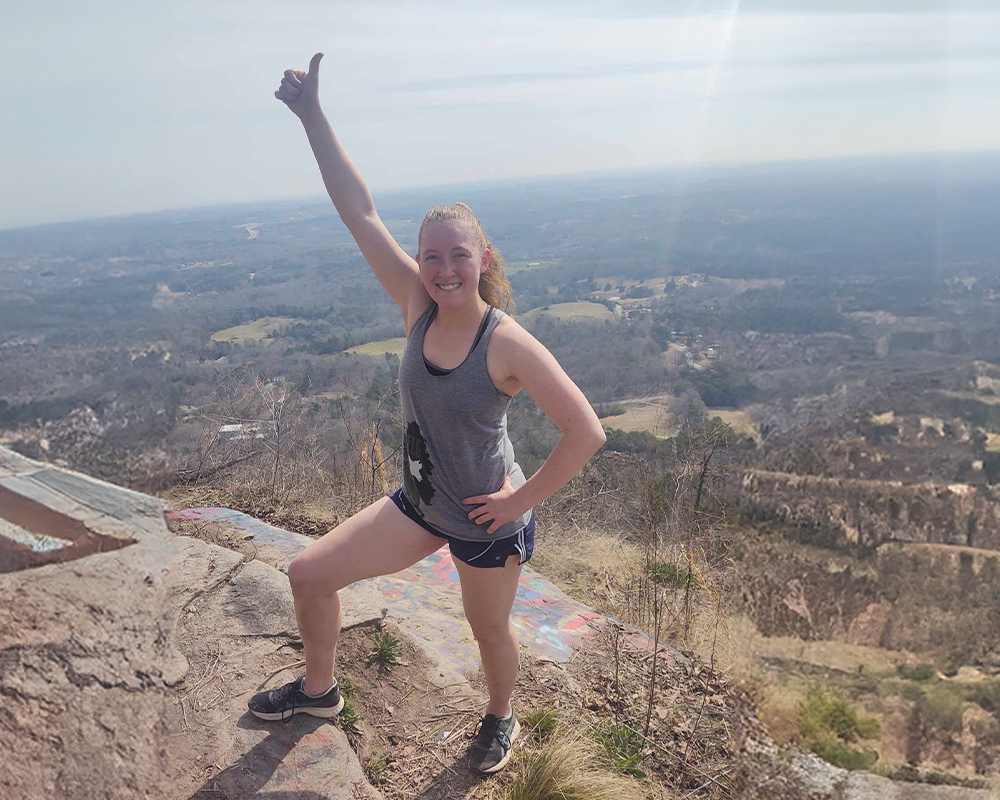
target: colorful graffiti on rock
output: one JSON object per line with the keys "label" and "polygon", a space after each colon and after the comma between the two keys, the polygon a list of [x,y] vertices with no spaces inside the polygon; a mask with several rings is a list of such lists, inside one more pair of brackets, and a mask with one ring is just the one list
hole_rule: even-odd
{"label": "colorful graffiti on rock", "polygon": [[[463,614],[459,576],[446,546],[406,570],[377,579],[389,610],[389,616],[399,621],[401,626],[461,672],[477,668],[479,663],[478,649]],[[611,619],[574,600],[528,566],[522,571],[511,617],[522,643],[538,658],[561,663],[569,660],[586,638]],[[228,525],[253,536],[256,544],[274,546],[289,561],[314,539],[280,529],[240,512],[222,508],[198,508],[168,513],[170,519],[207,520]],[[641,646],[647,640],[644,634],[632,630],[631,637]]]}

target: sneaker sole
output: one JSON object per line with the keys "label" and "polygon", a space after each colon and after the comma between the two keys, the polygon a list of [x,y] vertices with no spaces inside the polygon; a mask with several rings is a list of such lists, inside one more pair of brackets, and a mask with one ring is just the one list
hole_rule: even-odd
{"label": "sneaker sole", "polygon": [[515,725],[510,738],[511,745],[504,757],[494,766],[488,769],[477,771],[481,774],[492,774],[497,772],[504,768],[510,759],[513,749],[514,744],[520,731],[520,727],[519,723],[515,718]]}
{"label": "sneaker sole", "polygon": [[289,719],[297,713],[306,713],[313,716],[328,719],[337,716],[343,709],[345,702],[343,695],[336,707],[319,707],[299,706],[290,711],[275,712],[271,713],[258,711],[250,709],[251,713],[258,718],[268,721],[283,721]]}

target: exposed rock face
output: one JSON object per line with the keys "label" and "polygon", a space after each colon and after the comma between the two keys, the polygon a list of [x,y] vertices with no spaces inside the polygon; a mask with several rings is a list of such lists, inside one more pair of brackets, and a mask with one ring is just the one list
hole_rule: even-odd
{"label": "exposed rock face", "polygon": [[295,636],[295,616],[286,577],[278,570],[228,550],[168,532],[159,503],[151,498],[13,456],[0,448],[0,485],[32,494],[105,536],[128,536],[136,542],[123,548],[0,575],[0,751],[5,755],[0,777],[0,797],[28,800],[114,798],[301,797],[332,800],[382,797],[366,781],[357,758],[343,733],[335,726],[301,715],[285,725],[261,723],[246,712],[246,700],[265,676],[289,662],[289,654],[276,652]]}
{"label": "exposed rock face", "polygon": [[766,516],[802,525],[813,530],[809,535],[816,544],[831,546],[857,545],[874,549],[885,542],[906,542],[955,545],[1000,551],[1000,491],[994,487],[986,488],[960,484],[937,485],[808,476],[777,472],[750,470],[743,472],[734,493],[751,515]]}
{"label": "exposed rock face", "polygon": [[794,542],[778,531],[771,535],[763,532],[745,536],[739,545],[744,607],[762,633],[769,636],[795,636],[805,640],[831,640],[901,651],[951,653],[966,661],[987,662],[994,658],[1000,641],[1000,552],[946,546],[887,543],[872,551],[835,551]]}

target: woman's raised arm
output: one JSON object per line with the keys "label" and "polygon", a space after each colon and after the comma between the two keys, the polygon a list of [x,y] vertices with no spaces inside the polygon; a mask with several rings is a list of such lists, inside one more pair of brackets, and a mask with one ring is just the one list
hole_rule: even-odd
{"label": "woman's raised arm", "polygon": [[347,226],[382,286],[406,315],[410,294],[420,285],[418,265],[399,245],[388,231],[376,212],[371,195],[364,181],[339,142],[319,103],[318,94],[319,67],[323,54],[318,52],[311,60],[309,70],[293,69],[286,70],[276,95],[302,122],[328,192],[343,222]]}

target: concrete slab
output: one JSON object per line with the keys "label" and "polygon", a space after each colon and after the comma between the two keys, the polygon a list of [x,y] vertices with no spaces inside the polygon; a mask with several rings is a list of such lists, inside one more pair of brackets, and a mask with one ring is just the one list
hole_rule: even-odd
{"label": "concrete slab", "polygon": [[164,528],[163,515],[164,502],[148,496],[72,473],[61,474],[47,468],[27,474],[22,474],[0,478],[0,486],[55,511],[77,519],[96,533],[138,540],[144,536],[161,536]]}
{"label": "concrete slab", "polygon": [[42,463],[27,458],[7,448],[0,447],[0,477],[29,473],[45,467]]}

